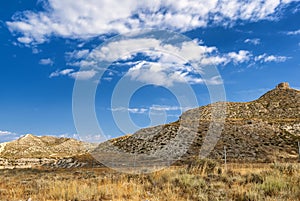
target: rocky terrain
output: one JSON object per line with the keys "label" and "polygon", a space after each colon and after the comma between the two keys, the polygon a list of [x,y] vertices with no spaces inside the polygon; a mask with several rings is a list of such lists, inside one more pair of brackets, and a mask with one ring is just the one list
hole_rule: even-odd
{"label": "rocky terrain", "polygon": [[0,168],[13,168],[17,167],[26,168],[41,166],[56,168],[92,167],[105,165],[112,167],[151,167],[175,164],[189,163],[196,157],[206,157],[220,161],[224,161],[225,149],[228,162],[272,162],[297,161],[299,157],[297,144],[300,139],[300,91],[290,88],[288,83],[281,83],[275,88],[254,101],[242,103],[236,102],[216,103],[189,110],[183,113],[178,121],[163,125],[142,129],[131,135],[124,136],[107,141],[97,146],[68,138],[59,138],[46,136],[40,137],[28,134],[15,141],[0,144]]}
{"label": "rocky terrain", "polygon": [[[110,166],[125,166],[142,165],[140,166],[165,165],[171,163],[184,163],[191,160],[196,157],[201,156],[205,153],[205,146],[208,146],[208,157],[220,161],[224,159],[225,148],[226,150],[227,161],[234,162],[264,162],[287,161],[298,161],[298,151],[297,142],[300,141],[300,91],[290,88],[288,83],[281,83],[274,89],[268,92],[256,100],[250,102],[240,103],[226,102],[228,103],[216,103],[187,111],[182,115],[178,121],[169,124],[143,129],[130,136],[126,136],[103,143],[93,152],[93,156],[98,159],[103,161]],[[222,113],[222,108],[225,115],[223,121],[218,112]],[[218,129],[222,131],[220,135],[216,134]],[[214,147],[210,152],[209,147]],[[210,136],[207,132],[211,132]]]}
{"label": "rocky terrain", "polygon": [[71,156],[84,153],[86,152],[88,144],[71,138],[59,138],[50,136],[46,136],[38,137],[31,134],[28,134],[16,140],[6,143],[0,144],[1,148],[0,157],[9,158],[55,158]]}
{"label": "rocky terrain", "polygon": [[60,138],[49,136],[45,136],[39,137],[31,134],[27,134],[17,140],[0,144],[0,169],[15,168],[28,168],[40,166],[44,166],[56,168],[61,168],[82,167],[87,166],[91,164],[98,164],[90,159],[88,152],[94,146],[91,144],[83,142],[70,138]]}

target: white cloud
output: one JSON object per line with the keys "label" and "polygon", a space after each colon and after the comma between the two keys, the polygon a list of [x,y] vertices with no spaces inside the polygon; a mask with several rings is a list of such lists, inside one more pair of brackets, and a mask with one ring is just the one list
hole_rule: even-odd
{"label": "white cloud", "polygon": [[37,54],[41,52],[41,50],[40,50],[35,47],[33,49],[32,47],[32,52],[33,54]]}
{"label": "white cloud", "polygon": [[48,65],[52,66],[54,63],[54,61],[52,59],[48,58],[46,59],[41,59],[39,62],[39,64],[44,65]]}
{"label": "white cloud", "polygon": [[18,139],[20,136],[19,134],[9,131],[1,131],[0,129],[0,143],[5,142],[7,142]]}
{"label": "white cloud", "polygon": [[97,70],[96,72],[93,68],[92,70],[88,70],[75,72],[69,74],[69,76],[75,79],[82,80],[88,80],[94,77],[97,73]]}
{"label": "white cloud", "polygon": [[68,52],[66,53],[67,57],[74,59],[80,59],[85,57],[89,54],[89,50],[88,49],[85,49],[81,50],[76,50],[72,52]]}
{"label": "white cloud", "polygon": [[97,62],[95,61],[94,61],[80,60],[82,61],[70,62],[66,64],[70,66],[75,66],[84,68],[91,67],[95,67],[97,66]]}
{"label": "white cloud", "polygon": [[159,48],[160,46],[160,41],[156,39],[146,38],[139,38],[137,39],[130,39],[113,42],[111,42],[107,45],[102,47],[99,49],[95,49],[88,55],[88,59],[93,60],[103,60],[111,62],[115,61],[119,59],[129,59],[133,55],[139,50],[143,51],[152,48]]}
{"label": "white cloud", "polygon": [[128,108],[122,107],[118,107],[116,108],[112,108],[108,109],[114,112],[120,112],[118,111],[124,112],[128,111],[129,113],[138,114],[144,114],[148,112],[149,110],[146,108]]}
{"label": "white cloud", "polygon": [[19,37],[17,38],[18,42],[26,44],[31,44],[29,43],[33,42],[33,39],[29,37]]}
{"label": "white cloud", "polygon": [[251,53],[249,51],[241,50],[237,53],[236,52],[232,52],[228,53],[229,58],[235,63],[237,64],[239,63],[243,63],[249,61],[251,57]]}
{"label": "white cloud", "polygon": [[256,56],[254,59],[254,60],[262,63],[273,62],[279,63],[280,62],[285,62],[288,58],[289,60],[289,57],[283,56],[277,56],[273,55],[261,54],[263,55]]}
{"label": "white cloud", "polygon": [[260,39],[256,38],[252,38],[254,39],[247,39],[243,42],[255,45],[259,45],[261,43]]}
{"label": "white cloud", "polygon": [[[198,61],[205,58],[210,54],[214,53],[218,49],[215,47],[210,47],[202,45],[197,44],[197,41],[182,42],[179,46],[175,46],[170,44],[162,44],[162,42],[156,39],[152,38],[139,38],[135,39],[130,39],[112,42],[107,45],[100,48],[96,48],[90,52],[86,59],[75,62],[74,64],[81,67],[92,66],[96,65],[95,61],[103,60],[111,62],[121,59],[122,60],[126,60],[132,58],[137,52],[142,53],[149,57],[153,59],[158,58],[162,62],[168,63],[170,62],[183,63],[195,61]],[[217,64],[221,63],[220,58],[214,58]],[[150,48],[153,51],[149,51]]]}
{"label": "white cloud", "polygon": [[208,56],[201,59],[201,64],[205,66],[216,65],[225,65],[229,63],[230,61],[230,59],[228,57],[220,55],[212,56],[213,55],[209,56]]}
{"label": "white cloud", "polygon": [[292,2],[292,0],[287,0],[283,1],[277,0],[268,0],[264,1],[258,0],[247,1],[237,0],[212,0],[208,1],[190,0],[158,0],[152,1],[142,0],[138,1],[134,0],[119,1],[113,0],[109,1],[105,0],[63,0],[50,0],[45,1],[44,10],[39,12],[29,11],[18,13],[14,16],[12,21],[6,22],[11,32],[19,33],[18,41],[25,44],[36,43],[42,43],[48,40],[52,36],[67,38],[85,39],[109,33],[122,33],[129,32],[134,29],[155,28],[173,30],[182,32],[205,26],[216,25],[226,26],[230,24],[234,24],[238,21],[249,21],[253,22],[266,19],[271,20],[275,18],[277,12],[287,4]]}
{"label": "white cloud", "polygon": [[135,66],[129,69],[129,71],[124,75],[129,77],[133,80],[139,81],[144,83],[156,85],[161,86],[172,86],[175,82],[178,83],[185,83],[193,81],[194,82],[203,83],[203,79],[192,79],[192,77],[188,76],[188,72],[183,72],[178,69],[179,68],[168,66],[168,65],[157,62],[151,62],[143,61],[141,62]]}
{"label": "white cloud", "polygon": [[74,69],[63,69],[65,70],[57,71],[56,71],[50,74],[49,78],[51,78],[61,76],[68,76],[74,79],[83,80],[88,80],[92,78],[96,75],[97,71],[93,69],[89,70],[85,70],[74,72]]}
{"label": "white cloud", "polygon": [[299,30],[293,31],[291,31],[287,32],[287,35],[299,35],[300,33],[300,28]]}
{"label": "white cloud", "polygon": [[8,131],[1,131],[0,129],[0,136],[5,135],[10,135],[15,134],[15,133]]}
{"label": "white cloud", "polygon": [[[92,78],[101,65],[102,61],[112,62],[121,60],[122,65],[126,65],[131,66],[125,76],[129,77],[133,80],[155,85],[164,86],[171,86],[177,83],[202,84],[204,83],[218,85],[224,82],[218,77],[212,77],[205,80],[201,78],[200,74],[202,74],[208,66],[226,65],[231,62],[236,65],[246,63],[261,62],[259,63],[272,62],[284,62],[288,57],[269,55],[265,54],[257,56],[246,50],[240,50],[236,52],[220,53],[216,47],[208,47],[197,41],[193,41],[183,42],[175,45],[171,44],[166,44],[154,38],[138,38],[136,39],[126,39],[119,41],[114,41],[102,46],[97,47],[92,50],[75,51],[68,54],[71,61],[67,64],[80,67],[94,69],[94,71],[85,71],[73,72],[69,76],[76,78],[76,74],[82,74],[83,79]],[[132,62],[132,59],[138,52],[149,58],[144,61],[138,61]],[[108,81],[112,78],[104,78]]]}
{"label": "white cloud", "polygon": [[128,108],[122,107],[110,108],[108,109],[114,112],[118,112],[119,111],[124,112],[128,111],[129,113],[136,114],[145,114],[150,112],[151,111],[163,111],[167,112],[174,111],[183,111],[183,112],[187,110],[191,109],[191,107],[181,107],[177,106],[159,105],[153,105],[148,108]]}
{"label": "white cloud", "polygon": [[51,73],[49,77],[51,78],[56,77],[63,75],[67,75],[73,72],[75,70],[73,69],[65,69],[60,71],[56,71],[52,73]]}
{"label": "white cloud", "polygon": [[[169,44],[164,44],[159,40],[152,38],[138,38],[136,39],[129,39],[118,41],[114,41],[104,46],[100,46],[90,51],[86,50],[82,51],[75,51],[67,54],[70,61],[68,65],[99,70],[102,61],[112,62],[120,60],[126,63],[126,65],[133,65],[126,75],[130,77],[134,80],[156,85],[165,85],[170,86],[175,83],[184,83],[184,82],[196,84],[200,83],[204,83],[204,80],[192,74],[199,74],[203,66],[212,65],[225,64],[228,59],[227,57],[217,56],[209,56],[217,52],[217,47],[208,47],[203,45],[199,45],[197,41],[182,42],[176,46]],[[136,55],[137,52],[141,53],[150,58],[150,60],[158,60],[156,61],[145,61],[133,62],[129,60]],[[199,69],[194,69],[190,66],[184,65],[188,63],[197,63],[196,65]],[[81,73],[81,71],[70,74],[74,79],[76,74]],[[126,61],[130,61],[127,64]],[[149,75],[154,75],[150,77]]]}
{"label": "white cloud", "polygon": [[150,84],[161,86],[168,86],[168,87],[172,86],[176,83],[200,84],[204,84],[204,83],[212,85],[219,85],[223,83],[222,79],[218,76],[216,76],[206,79],[201,78],[199,72],[194,70],[187,71],[188,67],[179,65],[170,64],[155,62],[142,61],[133,67],[129,69],[129,71],[124,75],[129,77],[133,80],[138,81],[145,83]]}
{"label": "white cloud", "polygon": [[183,112],[193,108],[189,107],[183,107],[175,106],[159,105],[152,105],[150,108],[150,110],[161,111],[183,111]]}

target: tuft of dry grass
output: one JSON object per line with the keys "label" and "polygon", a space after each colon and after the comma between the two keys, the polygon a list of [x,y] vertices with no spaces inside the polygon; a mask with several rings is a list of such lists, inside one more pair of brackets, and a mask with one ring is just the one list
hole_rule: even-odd
{"label": "tuft of dry grass", "polygon": [[188,166],[172,167],[149,174],[132,175],[118,172],[105,168],[86,168],[66,170],[67,169],[26,169],[0,170],[0,201],[17,201],[21,200],[26,201],[30,198],[34,201],[104,201],[112,200],[115,201],[159,201],[185,201],[230,200],[241,201],[282,200],[297,201],[300,197],[300,175],[299,164],[228,164],[227,168],[211,160],[196,160]]}

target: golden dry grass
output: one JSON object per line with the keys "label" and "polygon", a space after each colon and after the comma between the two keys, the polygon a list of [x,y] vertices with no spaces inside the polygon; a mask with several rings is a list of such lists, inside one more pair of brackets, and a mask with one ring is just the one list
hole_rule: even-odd
{"label": "golden dry grass", "polygon": [[117,172],[105,168],[89,169],[62,169],[52,170],[48,169],[4,170],[0,170],[0,201],[11,201],[28,200],[30,197],[32,201],[61,200],[82,201],[107,200],[122,201],[120,200],[137,201],[179,201],[234,200],[238,201],[281,200],[300,200],[300,175],[299,164],[228,164],[227,168],[208,160],[205,161],[197,161],[190,166],[172,167],[150,174],[131,175]]}

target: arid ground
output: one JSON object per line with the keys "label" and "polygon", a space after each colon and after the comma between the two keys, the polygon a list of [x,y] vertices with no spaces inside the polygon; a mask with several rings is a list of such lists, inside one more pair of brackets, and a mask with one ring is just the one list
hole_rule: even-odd
{"label": "arid ground", "polygon": [[226,167],[211,160],[195,161],[192,165],[176,167],[171,167],[154,173],[134,175],[122,173],[105,168],[43,169],[22,169],[0,170],[0,201],[17,201],[21,200],[42,201],[50,200],[93,201],[109,200],[118,201],[124,200],[133,201],[179,201],[202,201],[227,200],[245,201],[274,200],[296,201],[300,199],[300,164],[295,163],[245,164],[228,164]]}

